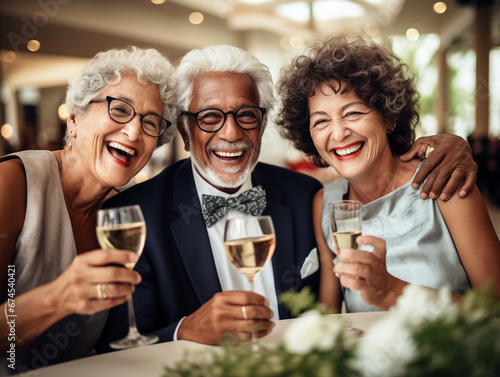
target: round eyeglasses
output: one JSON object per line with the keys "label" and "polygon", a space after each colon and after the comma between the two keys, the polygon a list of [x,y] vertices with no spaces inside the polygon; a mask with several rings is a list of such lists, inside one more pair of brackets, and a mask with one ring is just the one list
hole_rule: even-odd
{"label": "round eyeglasses", "polygon": [[155,137],[160,137],[172,123],[162,117],[155,114],[147,114],[143,115],[136,112],[132,105],[123,100],[107,96],[105,99],[93,100],[88,104],[108,101],[108,113],[110,118],[114,121],[120,124],[124,124],[132,120],[136,114],[140,116],[142,129],[147,135]]}
{"label": "round eyeglasses", "polygon": [[251,106],[244,106],[237,109],[237,110],[225,112],[216,108],[212,108],[204,109],[194,113],[182,110],[181,115],[186,115],[195,118],[197,125],[202,131],[212,133],[219,131],[224,125],[226,121],[227,115],[232,114],[237,125],[244,130],[251,130],[260,126],[263,120],[264,115],[266,112],[266,108]]}

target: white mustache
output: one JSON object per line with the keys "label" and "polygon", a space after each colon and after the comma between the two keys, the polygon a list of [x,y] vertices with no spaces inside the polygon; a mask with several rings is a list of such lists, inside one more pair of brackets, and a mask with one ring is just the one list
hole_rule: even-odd
{"label": "white mustache", "polygon": [[251,147],[248,143],[242,142],[236,142],[232,143],[228,142],[223,142],[219,141],[217,144],[209,146],[207,149],[210,151],[213,150],[233,149],[237,149],[246,150],[251,148]]}

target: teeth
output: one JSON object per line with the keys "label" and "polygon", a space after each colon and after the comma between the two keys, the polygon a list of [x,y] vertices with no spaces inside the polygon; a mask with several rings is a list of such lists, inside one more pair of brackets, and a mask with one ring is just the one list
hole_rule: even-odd
{"label": "teeth", "polygon": [[243,153],[243,151],[233,152],[230,153],[228,152],[214,151],[215,154],[222,157],[240,157]]}
{"label": "teeth", "polygon": [[132,156],[135,155],[135,151],[131,149],[127,148],[120,144],[116,142],[110,142],[108,145],[108,146],[122,151]]}
{"label": "teeth", "polygon": [[337,149],[336,148],[335,153],[340,156],[345,156],[350,154],[355,153],[360,150],[363,144],[361,143],[360,143],[347,148],[341,150]]}

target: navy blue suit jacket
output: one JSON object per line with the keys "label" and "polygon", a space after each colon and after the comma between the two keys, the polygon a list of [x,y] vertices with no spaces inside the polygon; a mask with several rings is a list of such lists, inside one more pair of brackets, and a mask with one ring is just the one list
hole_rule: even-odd
{"label": "navy blue suit jacket", "polygon": [[[137,286],[133,296],[138,328],[143,333],[154,333],[160,337],[160,341],[171,341],[179,320],[195,311],[221,289],[192,173],[191,160],[187,159],[172,164],[155,177],[143,183],[136,185],[113,197],[105,203],[105,207],[140,204],[146,221],[147,235],[144,251],[135,268],[142,275],[142,282]],[[298,290],[308,285],[315,294],[319,289],[319,271],[304,279],[299,274],[305,259],[316,246],[312,221],[312,203],[314,194],[322,187],[317,180],[290,170],[258,162],[252,174],[253,186],[261,185],[266,192],[267,205],[263,214],[272,216],[276,234],[276,248],[272,259],[277,295],[291,289]],[[100,352],[109,350],[107,346],[108,341],[124,337],[128,330],[127,310],[125,304],[111,310],[106,326],[97,347]],[[290,317],[286,308],[279,305],[280,319]]]}

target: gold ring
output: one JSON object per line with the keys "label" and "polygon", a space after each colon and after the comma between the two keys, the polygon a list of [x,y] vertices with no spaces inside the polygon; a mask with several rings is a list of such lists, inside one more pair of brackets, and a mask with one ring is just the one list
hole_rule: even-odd
{"label": "gold ring", "polygon": [[108,297],[108,296],[105,290],[106,289],[106,285],[105,283],[101,283],[101,289],[102,295],[102,299],[106,300]]}
{"label": "gold ring", "polygon": [[246,306],[242,306],[241,308],[244,320],[248,320],[247,311]]}
{"label": "gold ring", "polygon": [[425,155],[424,158],[428,158],[430,155],[435,149],[433,146],[429,145],[428,145],[426,149]]}
{"label": "gold ring", "polygon": [[97,294],[99,299],[104,300],[108,298],[106,291],[105,293],[106,284],[104,283],[98,283],[97,286]]}

